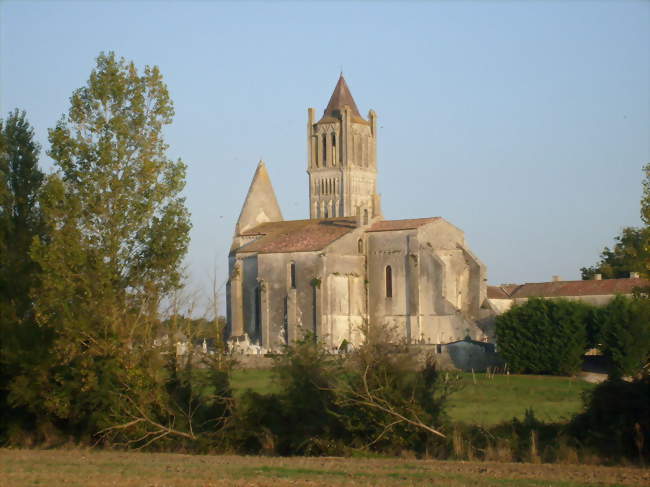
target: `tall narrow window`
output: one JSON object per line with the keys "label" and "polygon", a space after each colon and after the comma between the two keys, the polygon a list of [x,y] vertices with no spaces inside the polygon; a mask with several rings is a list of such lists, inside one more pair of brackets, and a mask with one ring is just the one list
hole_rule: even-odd
{"label": "tall narrow window", "polygon": [[363,253],[363,241],[364,240],[360,239],[358,241],[358,253],[361,254]]}
{"label": "tall narrow window", "polygon": [[388,298],[392,298],[392,290],[393,292],[392,285],[392,271],[391,266],[387,266],[385,270],[385,277],[386,297]]}
{"label": "tall narrow window", "polygon": [[369,210],[365,209],[363,211],[363,224],[366,225],[368,224],[368,211]]}
{"label": "tall narrow window", "polygon": [[336,134],[332,132],[331,136],[332,156],[332,166],[335,166],[337,158],[336,153],[337,155],[336,146]]}
{"label": "tall narrow window", "polygon": [[255,330],[255,334],[259,341],[260,346],[262,342],[261,329],[261,289],[259,285],[255,289],[255,304],[254,302],[255,310],[254,322]]}
{"label": "tall narrow window", "polygon": [[326,134],[322,134],[322,147],[323,163],[323,167],[327,167],[327,139]]}
{"label": "tall narrow window", "polygon": [[290,283],[290,288],[295,289],[296,287],[296,269],[295,262],[291,262],[290,265],[290,273],[289,277]]}

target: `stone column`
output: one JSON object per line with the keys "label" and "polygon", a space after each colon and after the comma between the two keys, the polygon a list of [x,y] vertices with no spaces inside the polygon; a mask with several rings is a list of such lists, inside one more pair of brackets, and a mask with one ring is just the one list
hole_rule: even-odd
{"label": "stone column", "polygon": [[242,336],[244,332],[243,305],[243,266],[240,259],[236,259],[230,278],[230,293],[231,325],[231,336]]}

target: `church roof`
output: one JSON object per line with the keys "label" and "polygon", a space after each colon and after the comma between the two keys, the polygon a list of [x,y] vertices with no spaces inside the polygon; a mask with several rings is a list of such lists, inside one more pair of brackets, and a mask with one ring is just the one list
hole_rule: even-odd
{"label": "church roof", "polygon": [[263,222],[276,221],[282,221],[282,216],[268,172],[264,163],[261,160],[258,165],[252,181],[239,217],[236,226],[236,233],[240,233],[250,228]]}
{"label": "church roof", "polygon": [[344,106],[348,105],[350,107],[353,120],[359,122],[367,122],[360,114],[352,95],[342,73],[335,87],[328,104],[319,123],[324,122],[340,120]]}
{"label": "church roof", "polygon": [[335,218],[300,220],[263,223],[243,233],[244,238],[258,236],[259,238],[250,243],[243,246],[237,251],[242,252],[269,253],[305,252],[322,250],[328,245],[346,234],[357,228],[356,218],[347,217]]}
{"label": "church roof", "polygon": [[394,231],[416,229],[423,225],[442,219],[439,217],[431,217],[429,218],[408,219],[398,220],[381,220],[372,224],[368,230],[366,231],[369,232]]}
{"label": "church roof", "polygon": [[600,295],[632,294],[637,287],[650,286],[650,280],[635,278],[623,278],[619,279],[588,280],[572,281],[559,281],[535,283],[527,283],[520,285],[496,286],[488,286],[488,299],[510,299],[540,297],[548,298],[553,297],[591,296]]}

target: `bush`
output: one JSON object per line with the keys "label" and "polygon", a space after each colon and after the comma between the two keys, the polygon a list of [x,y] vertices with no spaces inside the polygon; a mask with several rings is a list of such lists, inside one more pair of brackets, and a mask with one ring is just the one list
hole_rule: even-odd
{"label": "bush", "polygon": [[507,362],[512,371],[520,373],[571,375],[581,369],[582,357],[587,345],[586,319],[590,312],[591,307],[583,303],[565,300],[547,300],[539,298],[532,298],[525,303],[514,307],[496,319],[496,331],[500,353]]}
{"label": "bush", "polygon": [[274,366],[274,373],[282,391],[277,394],[264,395],[248,392],[242,396],[235,409],[236,416],[228,429],[230,445],[236,450],[245,453],[260,453],[288,455],[293,454],[339,454],[337,441],[344,435],[334,399],[334,386],[341,372],[339,360],[330,354],[308,334],[304,339],[285,348],[285,353],[277,357]]}
{"label": "bush", "polygon": [[615,377],[637,374],[647,362],[650,355],[650,299],[641,297],[633,298],[622,296],[617,296],[599,313],[597,318],[601,348],[604,354],[609,360],[611,364],[610,376]]}
{"label": "bush", "polygon": [[611,379],[601,384],[585,395],[585,412],[575,416],[570,425],[570,431],[584,446],[595,449],[602,455],[613,460],[623,457],[650,460],[650,376],[646,375],[631,382],[626,382],[619,379]]}

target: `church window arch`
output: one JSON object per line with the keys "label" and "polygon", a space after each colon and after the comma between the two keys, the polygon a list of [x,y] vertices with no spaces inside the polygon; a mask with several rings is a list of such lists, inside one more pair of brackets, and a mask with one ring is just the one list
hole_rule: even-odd
{"label": "church window arch", "polygon": [[326,134],[322,134],[322,151],[323,167],[327,167],[327,138]]}
{"label": "church window arch", "polygon": [[388,265],[385,269],[385,289],[386,297],[388,298],[392,298],[393,292],[393,284],[392,269],[390,265]]}
{"label": "church window arch", "polygon": [[332,131],[331,136],[332,158],[332,166],[336,166],[336,162],[337,158],[336,153],[337,153],[336,146],[336,133]]}
{"label": "church window arch", "polygon": [[363,253],[364,249],[363,241],[364,240],[360,239],[358,241],[358,253],[361,254]]}
{"label": "church window arch", "polygon": [[296,288],[296,266],[295,262],[291,261],[289,264],[288,275],[289,286],[292,290]]}
{"label": "church window arch", "polygon": [[261,301],[261,285],[259,284],[255,287],[254,304],[255,313],[254,316],[254,322],[255,334],[261,345],[262,340],[261,331],[261,308],[262,310]]}

